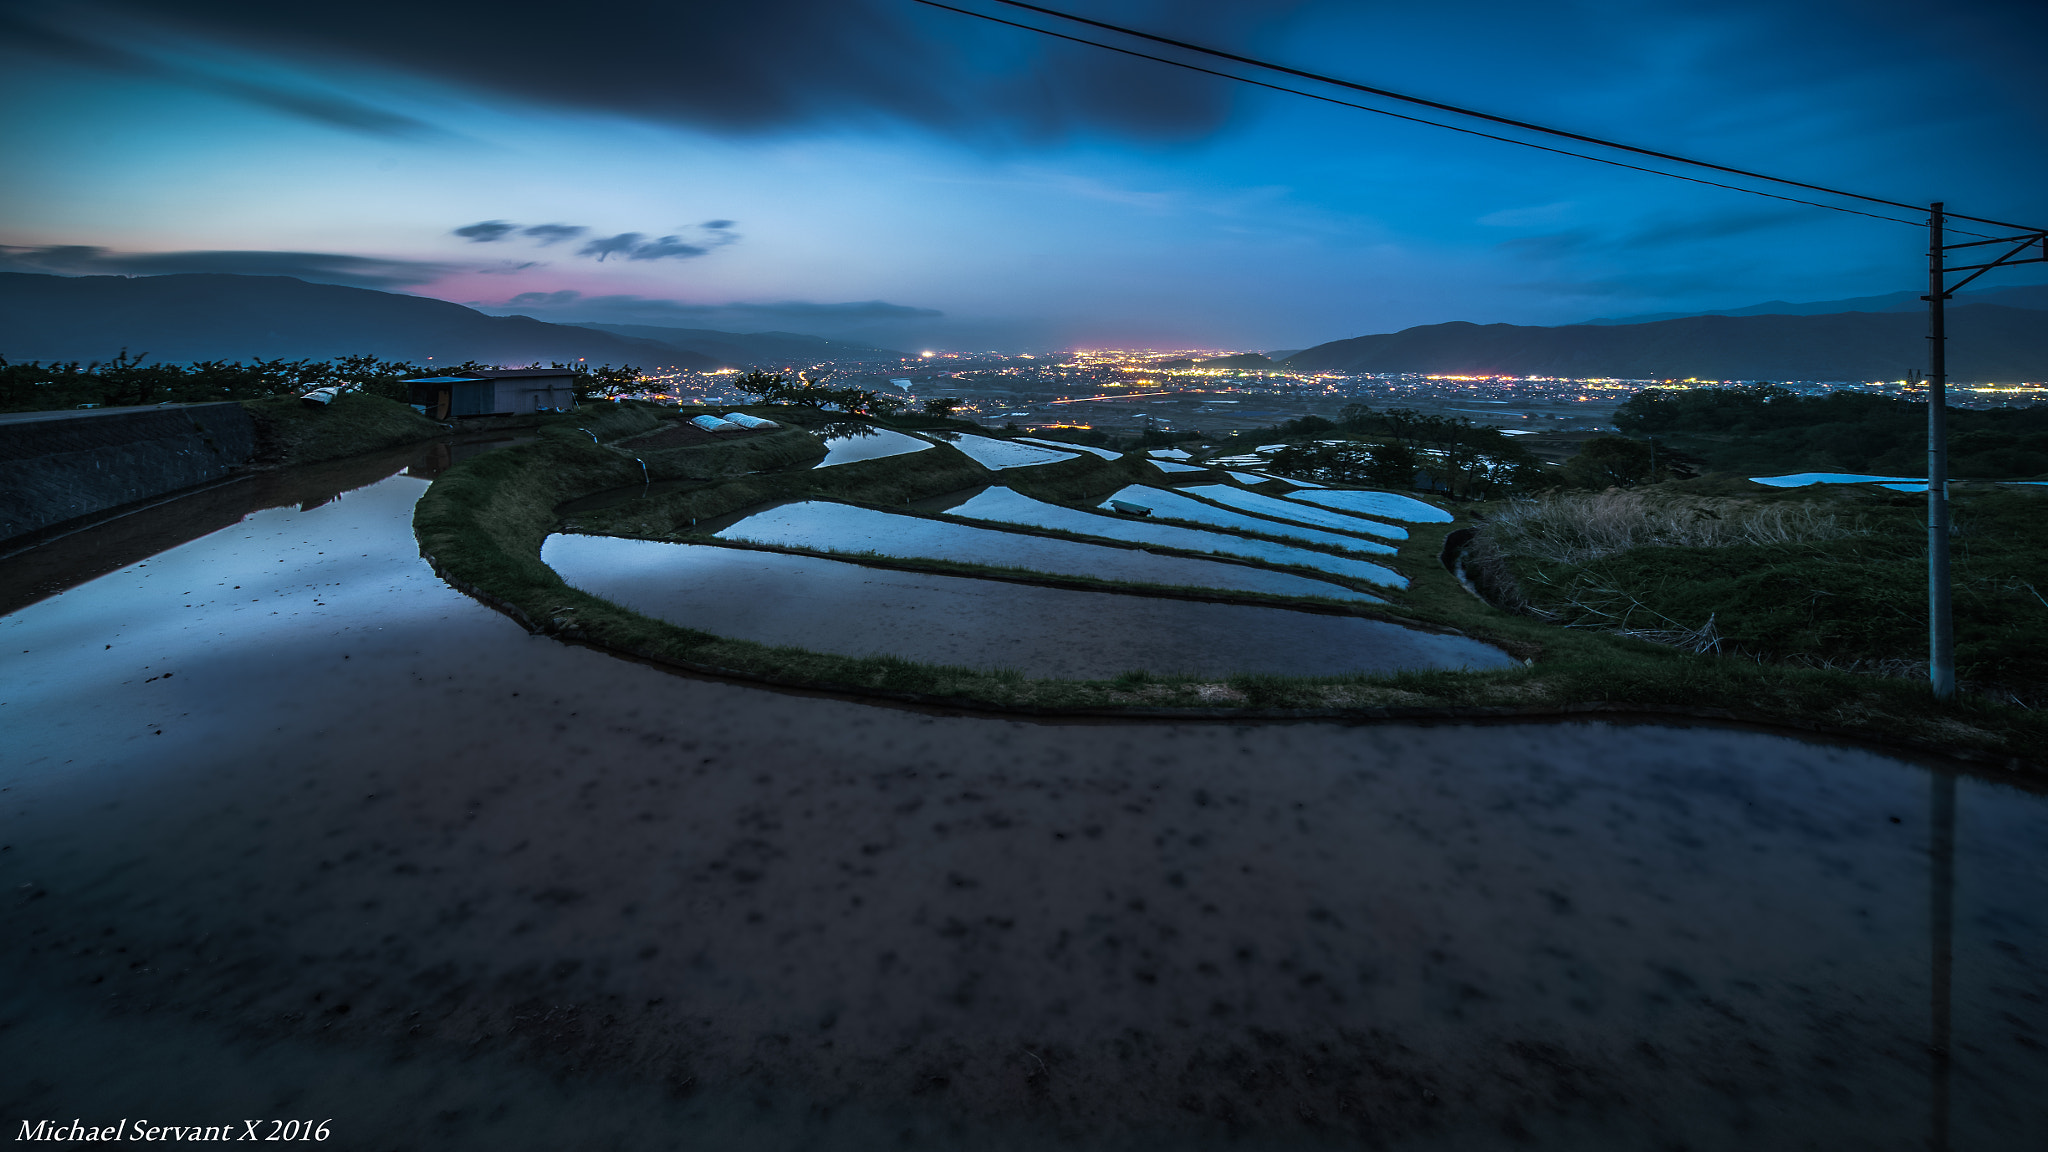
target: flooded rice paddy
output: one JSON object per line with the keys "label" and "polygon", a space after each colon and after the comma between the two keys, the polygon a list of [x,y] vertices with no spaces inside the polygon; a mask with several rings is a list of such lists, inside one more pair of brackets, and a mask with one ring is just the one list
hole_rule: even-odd
{"label": "flooded rice paddy", "polygon": [[872,553],[888,557],[934,560],[1022,569],[1055,575],[1163,585],[1208,588],[1279,595],[1372,601],[1375,597],[1327,582],[1223,561],[1158,556],[1147,552],[968,526],[822,501],[801,501],[757,513],[714,534],[722,539],[850,554]]}
{"label": "flooded rice paddy", "polygon": [[1077,452],[1053,449],[971,434],[942,432],[932,434],[935,438],[956,448],[984,467],[995,470],[1029,467],[1077,458]]}
{"label": "flooded rice paddy", "polygon": [[1169,460],[1154,459],[1148,462],[1154,467],[1167,474],[1192,473],[1203,472],[1209,470],[1201,466],[1190,465]]}
{"label": "flooded rice paddy", "polygon": [[[1827,484],[1897,483],[1913,482],[1916,478],[1862,474],[1828,473],[1808,472],[1765,477],[1750,477],[1751,481],[1768,486],[1787,488]],[[1916,480],[1923,491],[1927,483],[1927,477]]]}
{"label": "flooded rice paddy", "polygon": [[[1228,534],[1186,528],[1135,518],[1092,513],[1038,501],[1001,487],[993,487],[946,511],[960,517],[1056,529],[1087,535],[1201,552],[1216,552],[1264,562],[1312,568],[1381,585],[1399,584],[1400,576],[1381,566],[1304,548]],[[1390,546],[1361,544],[1360,548],[1391,554],[1396,550]]]}
{"label": "flooded rice paddy", "polygon": [[1345,490],[1341,491],[1298,492],[1288,494],[1287,499],[1307,502],[1335,510],[1414,523],[1447,523],[1455,519],[1451,514],[1431,504],[1407,496],[1385,492]]}
{"label": "flooded rice paddy", "polygon": [[889,570],[825,558],[630,539],[558,535],[548,539],[542,558],[571,585],[651,616],[723,636],[858,657],[882,655],[978,670],[1010,669],[1032,677],[1104,679],[1135,671],[1216,677],[1296,671],[1331,674],[1453,667],[1505,667],[1515,662],[1499,650],[1463,637],[1428,633],[1383,622],[1245,606],[1041,587],[1012,582]]}
{"label": "flooded rice paddy", "polygon": [[[434,579],[411,538],[409,506],[425,483],[399,475],[339,496],[184,524],[178,507],[124,529],[124,540],[185,539],[81,582],[0,616],[0,888],[9,902],[0,956],[0,1119],[197,1124],[273,1116],[330,1118],[333,1149],[1479,1149],[2035,1149],[2048,1134],[2048,800],[1865,750],[1734,729],[1599,722],[1531,724],[1052,722],[895,709],[689,678],[534,636]],[[846,602],[812,595],[800,609],[844,614]]]}
{"label": "flooded rice paddy", "polygon": [[[1229,510],[1184,494],[1182,490],[1168,490],[1132,484],[1120,490],[1098,507],[1107,510],[1115,500],[1153,509],[1153,514],[1161,517],[1205,524],[1236,531],[1246,531],[1322,544],[1372,554],[1384,546],[1354,536],[1325,531],[1290,522]],[[1406,529],[1382,525],[1378,534],[1389,539],[1407,539]]]}
{"label": "flooded rice paddy", "polygon": [[1114,460],[1120,458],[1122,453],[1110,449],[1030,437],[1015,437],[1019,442],[1057,449],[1088,453],[1104,459]]}
{"label": "flooded rice paddy", "polygon": [[1366,534],[1395,539],[1406,539],[1406,530],[1371,519],[1304,505],[1293,500],[1246,491],[1229,485],[1210,484],[1189,486],[1180,491],[1233,508],[1262,516],[1286,519],[1334,531]]}
{"label": "flooded rice paddy", "polygon": [[822,468],[928,450],[934,446],[931,441],[870,425],[850,424],[827,426],[835,430],[820,438],[828,449],[827,456],[813,467]]}

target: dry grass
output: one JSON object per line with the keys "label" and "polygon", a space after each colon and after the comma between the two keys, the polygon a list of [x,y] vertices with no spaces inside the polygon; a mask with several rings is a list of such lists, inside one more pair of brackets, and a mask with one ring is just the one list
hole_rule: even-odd
{"label": "dry grass", "polygon": [[1545,562],[1582,565],[1600,557],[1647,546],[1720,547],[1742,544],[1773,545],[1836,539],[1862,533],[1859,527],[1844,522],[1834,513],[1808,503],[1765,503],[1731,498],[1663,497],[1641,492],[1612,490],[1598,493],[1569,493],[1507,505],[1481,526],[1478,543],[1503,555],[1520,556]]}

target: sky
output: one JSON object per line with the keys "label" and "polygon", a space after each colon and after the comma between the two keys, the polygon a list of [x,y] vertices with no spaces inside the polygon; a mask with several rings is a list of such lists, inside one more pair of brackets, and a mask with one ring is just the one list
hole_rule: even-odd
{"label": "sky", "polygon": [[[899,347],[1036,351],[1088,347],[1279,349],[1451,320],[1524,324],[1872,295],[1925,285],[1925,229],[1619,169],[1219,79],[905,0],[593,1],[578,5],[371,0],[327,7],[243,0],[0,0],[0,270],[125,275],[210,271],[274,274],[422,295],[545,320],[803,332]],[[1062,10],[1412,95],[1892,200],[2039,226],[2048,221],[2048,5],[1961,0],[1938,9],[1888,0],[1555,1],[1062,0]],[[959,7],[1190,61],[1196,57],[983,0],[948,0]],[[1979,287],[2043,281],[2022,271],[1995,273]]]}

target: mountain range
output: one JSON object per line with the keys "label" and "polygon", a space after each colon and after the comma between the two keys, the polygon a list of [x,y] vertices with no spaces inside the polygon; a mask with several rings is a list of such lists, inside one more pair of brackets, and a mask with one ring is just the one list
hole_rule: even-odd
{"label": "mountain range", "polygon": [[[1822,315],[1701,316],[1622,325],[1525,326],[1453,322],[1330,342],[1292,355],[1284,363],[1300,370],[1331,372],[1735,380],[1895,380],[1926,364],[1927,321],[1918,313],[1848,312]],[[1948,310],[1949,372],[1956,382],[2006,383],[2048,379],[2048,311],[1968,303]]]}
{"label": "mountain range", "polygon": [[[788,332],[740,333],[643,325],[547,323],[524,316],[494,317],[447,301],[271,276],[196,274],[126,277],[0,273],[0,355],[11,361],[106,361],[125,349],[158,361],[327,358],[360,353],[423,364],[569,362],[631,364],[646,369],[799,368],[825,360],[899,363],[901,352]],[[1549,327],[1451,322],[1331,342],[1287,355],[1283,364],[1307,371],[1585,377],[1811,380],[1896,380],[1925,363],[1925,320],[1910,292],[1797,306],[1774,302],[1721,314]],[[1950,369],[1959,383],[2048,380],[2048,285],[1961,294],[1950,310]],[[1787,312],[1845,305],[1866,307],[1815,314]]]}
{"label": "mountain range", "polygon": [[523,316],[495,317],[446,301],[352,287],[312,284],[290,277],[204,273],[127,277],[0,273],[0,356],[10,361],[107,361],[126,350],[158,362],[185,363],[202,360],[315,359],[361,354],[417,363],[478,361],[503,365],[558,362],[630,364],[646,369],[803,366],[825,359],[898,360],[902,353],[787,333],[729,333],[641,326],[551,324]]}

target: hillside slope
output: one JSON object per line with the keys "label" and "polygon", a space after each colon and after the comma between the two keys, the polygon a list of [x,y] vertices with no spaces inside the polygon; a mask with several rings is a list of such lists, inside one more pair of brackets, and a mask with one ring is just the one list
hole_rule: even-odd
{"label": "hillside slope", "polygon": [[[1813,316],[1705,316],[1628,325],[1541,327],[1455,322],[1330,342],[1294,354],[1286,364],[1306,371],[1679,379],[1867,380],[1898,379],[1926,364],[1926,319],[1915,313],[1851,313]],[[1949,366],[1956,382],[2007,382],[2048,379],[2048,311],[1975,304],[1949,310]]]}
{"label": "hillside slope", "polygon": [[718,366],[715,358],[613,333],[546,323],[523,316],[493,317],[447,301],[348,287],[312,284],[291,277],[197,274],[133,277],[0,273],[0,355],[11,361],[109,360],[123,349],[161,361],[329,358],[360,353],[421,363],[475,360],[508,365],[558,361],[705,368]]}

